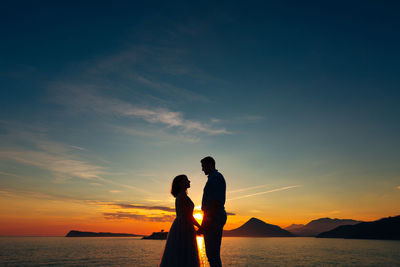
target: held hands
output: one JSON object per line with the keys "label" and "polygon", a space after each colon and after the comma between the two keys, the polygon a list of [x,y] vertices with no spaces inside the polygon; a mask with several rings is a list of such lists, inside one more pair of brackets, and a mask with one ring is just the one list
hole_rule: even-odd
{"label": "held hands", "polygon": [[208,228],[210,222],[208,217],[207,221],[205,218],[203,221],[201,225],[198,229],[196,233],[198,235],[203,235],[207,228]]}
{"label": "held hands", "polygon": [[199,226],[198,230],[196,232],[197,235],[203,235],[206,230],[212,221],[212,217],[209,215],[205,215],[202,222],[201,226]]}
{"label": "held hands", "polygon": [[197,235],[201,235],[204,234],[204,230],[202,226],[200,226],[196,232]]}

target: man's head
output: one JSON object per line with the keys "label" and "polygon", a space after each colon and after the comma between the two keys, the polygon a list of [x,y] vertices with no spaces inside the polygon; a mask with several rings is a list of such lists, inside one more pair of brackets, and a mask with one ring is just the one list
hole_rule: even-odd
{"label": "man's head", "polygon": [[215,170],[215,161],[212,157],[208,156],[201,160],[202,170],[205,174],[205,175],[209,175],[211,172]]}

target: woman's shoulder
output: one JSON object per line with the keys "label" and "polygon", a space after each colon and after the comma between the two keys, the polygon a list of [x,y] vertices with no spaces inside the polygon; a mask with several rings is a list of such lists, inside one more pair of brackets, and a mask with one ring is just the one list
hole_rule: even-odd
{"label": "woman's shoulder", "polygon": [[176,198],[176,201],[191,202],[192,202],[189,196],[185,193],[179,193]]}

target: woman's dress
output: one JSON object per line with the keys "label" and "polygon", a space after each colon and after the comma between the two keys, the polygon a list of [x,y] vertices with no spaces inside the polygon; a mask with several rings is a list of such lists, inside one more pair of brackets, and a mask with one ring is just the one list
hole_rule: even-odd
{"label": "woman's dress", "polygon": [[193,224],[193,213],[194,205],[190,198],[184,193],[179,193],[175,200],[176,217],[169,231],[163,255],[159,267],[185,267],[200,266],[199,260],[198,249],[196,239],[196,233]]}

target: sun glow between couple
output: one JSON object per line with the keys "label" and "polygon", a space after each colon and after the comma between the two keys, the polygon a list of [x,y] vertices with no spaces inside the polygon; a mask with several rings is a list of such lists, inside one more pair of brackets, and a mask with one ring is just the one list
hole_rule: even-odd
{"label": "sun glow between couple", "polygon": [[203,216],[203,211],[201,210],[201,206],[195,206],[194,209],[193,213],[193,217],[198,221],[200,225],[202,224]]}
{"label": "sun glow between couple", "polygon": [[[202,235],[198,235],[196,238],[198,248],[198,252],[200,261],[200,266],[206,266],[207,260],[207,259],[205,251],[204,237]],[[202,211],[200,206],[196,206],[194,209],[193,217],[198,221],[200,225],[201,225],[203,218],[203,211]]]}
{"label": "sun glow between couple", "polygon": [[194,213],[193,216],[201,225],[203,218],[203,214],[200,212],[196,213]]}

